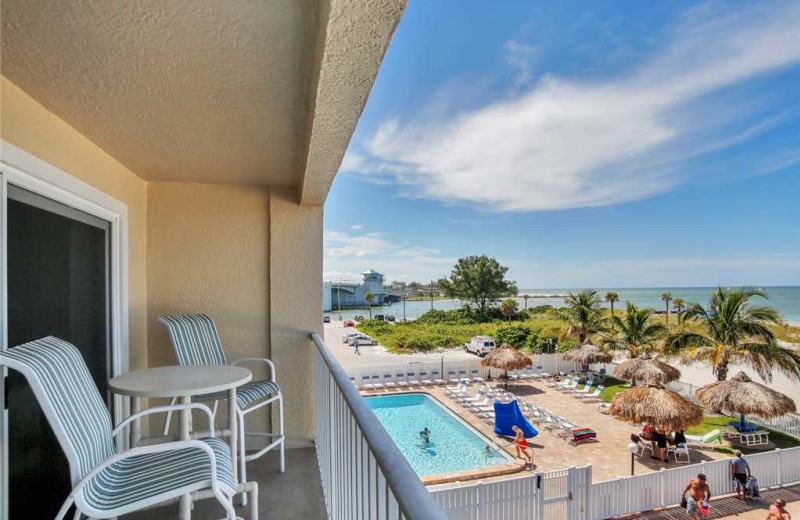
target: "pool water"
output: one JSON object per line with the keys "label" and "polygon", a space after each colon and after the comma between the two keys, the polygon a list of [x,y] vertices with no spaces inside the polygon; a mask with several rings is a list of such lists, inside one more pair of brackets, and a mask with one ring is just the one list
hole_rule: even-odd
{"label": "pool water", "polygon": [[[490,466],[508,464],[512,458],[502,450],[497,450],[498,446],[480,434],[447,410],[433,398],[424,394],[398,394],[400,395],[367,397],[368,404],[418,475],[423,476],[472,470]],[[430,431],[430,443],[426,444],[419,434],[426,426]],[[486,454],[488,445],[490,453]]]}

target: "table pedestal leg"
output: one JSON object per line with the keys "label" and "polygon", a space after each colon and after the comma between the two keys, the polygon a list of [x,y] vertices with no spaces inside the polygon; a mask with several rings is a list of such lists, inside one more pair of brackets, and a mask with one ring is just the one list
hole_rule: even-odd
{"label": "table pedestal leg", "polygon": [[[190,428],[191,410],[187,409],[179,410],[179,440],[190,440]],[[191,516],[191,495],[182,495],[180,499],[179,510],[179,516],[180,520],[190,520]],[[189,404],[191,401],[191,397],[186,396],[179,399],[180,404]]]}
{"label": "table pedestal leg", "polygon": [[233,388],[228,391],[228,417],[230,433],[230,448],[232,457],[234,482],[238,482],[237,467],[238,445],[238,428],[236,408],[236,388]]}

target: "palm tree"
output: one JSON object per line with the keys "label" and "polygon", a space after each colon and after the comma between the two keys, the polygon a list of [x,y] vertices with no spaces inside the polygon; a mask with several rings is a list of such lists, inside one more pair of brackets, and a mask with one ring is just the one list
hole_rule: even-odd
{"label": "palm tree", "polygon": [[597,333],[605,330],[601,308],[601,299],[595,290],[585,290],[577,293],[569,293],[565,298],[566,308],[557,310],[553,313],[567,324],[562,331],[561,338],[574,335],[582,345],[587,342],[591,334]]}
{"label": "palm tree", "polygon": [[666,325],[669,326],[669,322],[670,310],[669,304],[670,302],[673,298],[670,292],[664,292],[666,293],[662,293],[661,298],[665,303],[666,309]]}
{"label": "palm tree", "polygon": [[686,306],[686,303],[684,299],[680,298],[676,298],[673,302],[673,307],[677,312],[679,316],[679,321],[680,319],[680,315],[683,310]]}
{"label": "palm tree", "polygon": [[621,317],[617,316],[612,317],[616,333],[604,335],[602,341],[603,345],[613,349],[622,350],[627,350],[630,358],[636,358],[656,349],[658,341],[667,333],[667,326],[652,320],[653,309],[648,308],[640,309],[634,304],[628,302],[625,314]]}
{"label": "palm tree", "polygon": [[369,312],[370,320],[372,319],[371,305],[375,298],[375,296],[371,291],[367,291],[364,296],[364,300],[368,303],[368,308]]}
{"label": "palm tree", "polygon": [[528,294],[523,294],[522,297],[524,301],[524,309],[527,310],[528,300],[530,297],[530,295]]}
{"label": "palm tree", "polygon": [[516,301],[510,298],[502,301],[501,304],[501,313],[510,321],[517,311],[518,306]]}
{"label": "palm tree", "polygon": [[613,318],[614,316],[614,303],[618,301],[620,296],[615,291],[610,291],[605,294],[605,301],[610,303],[611,314],[612,318],[612,329],[614,326]]}
{"label": "palm tree", "polygon": [[792,350],[779,345],[773,332],[768,328],[766,324],[783,324],[779,312],[771,306],[750,304],[750,300],[757,297],[766,299],[767,295],[760,289],[729,290],[720,287],[714,293],[706,306],[697,303],[689,304],[682,316],[682,322],[696,327],[676,332],[668,337],[665,344],[667,354],[679,356],[684,364],[698,361],[709,362],[718,381],[726,381],[730,365],[736,363],[748,365],[766,382],[771,382],[773,368],[793,379],[800,381],[800,354]]}

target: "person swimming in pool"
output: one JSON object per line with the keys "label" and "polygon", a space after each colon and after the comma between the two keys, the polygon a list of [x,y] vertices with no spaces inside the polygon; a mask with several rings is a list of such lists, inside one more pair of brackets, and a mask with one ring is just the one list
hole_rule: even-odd
{"label": "person swimming in pool", "polygon": [[424,440],[426,445],[430,444],[430,431],[427,426],[421,431],[419,433],[420,437]]}

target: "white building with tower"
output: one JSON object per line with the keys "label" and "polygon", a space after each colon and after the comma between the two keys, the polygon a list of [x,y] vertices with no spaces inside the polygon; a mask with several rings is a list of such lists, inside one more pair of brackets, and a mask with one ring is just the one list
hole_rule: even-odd
{"label": "white building with tower", "polygon": [[360,274],[364,277],[362,282],[344,281],[323,282],[323,311],[325,312],[342,308],[366,307],[368,304],[364,298],[367,293],[371,292],[374,297],[372,305],[377,306],[399,301],[400,297],[399,293],[384,286],[384,275],[372,269],[370,269]]}

